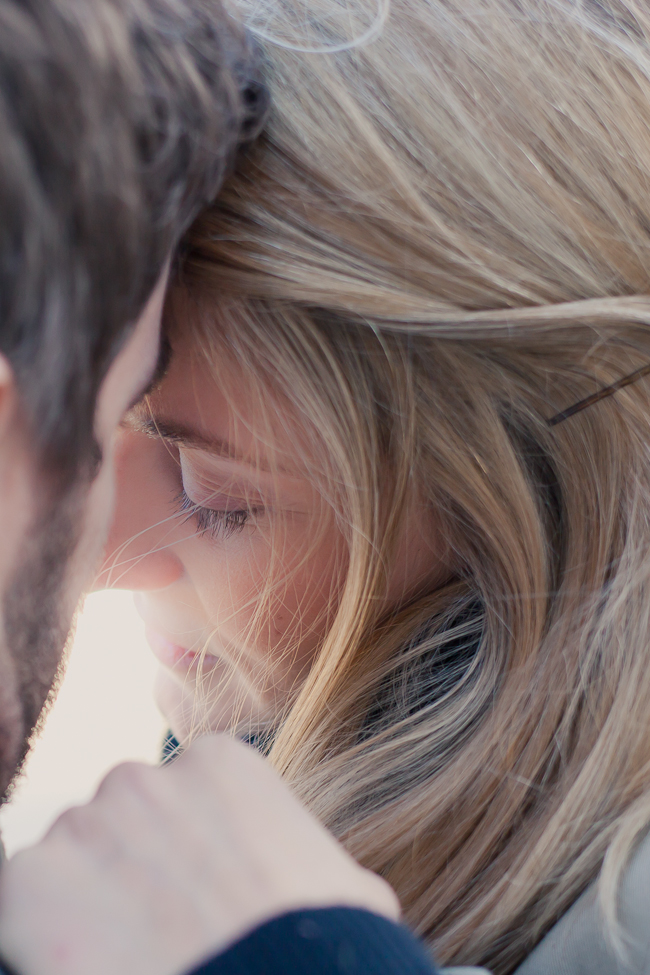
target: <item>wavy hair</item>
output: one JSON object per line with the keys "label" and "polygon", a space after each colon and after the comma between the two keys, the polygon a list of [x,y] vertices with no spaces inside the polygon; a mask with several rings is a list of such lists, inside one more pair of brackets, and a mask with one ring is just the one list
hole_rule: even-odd
{"label": "wavy hair", "polygon": [[[319,476],[346,527],[350,559],[339,601],[317,659],[279,727],[269,755],[297,792],[364,865],[384,875],[399,893],[407,921],[430,943],[441,963],[482,963],[503,974],[511,972],[602,868],[603,905],[613,917],[616,882],[635,841],[650,822],[650,383],[640,381],[552,427],[549,418],[650,361],[650,12],[633,0],[396,0],[377,40],[324,52],[334,13],[346,15],[352,37],[368,28],[362,3],[313,0],[306,44],[265,46],[273,108],[267,133],[190,236],[183,284],[201,310],[194,323],[213,362],[225,350],[244,367],[250,384],[279,391],[323,459]],[[376,609],[412,489],[437,513],[457,567],[452,582],[381,615]],[[298,0],[279,0],[276,22],[301,23]]]}

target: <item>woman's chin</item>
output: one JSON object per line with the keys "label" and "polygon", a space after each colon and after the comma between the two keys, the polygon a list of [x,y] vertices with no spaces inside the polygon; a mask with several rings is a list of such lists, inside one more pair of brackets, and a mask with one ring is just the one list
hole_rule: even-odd
{"label": "woman's chin", "polygon": [[252,702],[243,702],[240,698],[234,701],[228,693],[221,694],[218,701],[205,702],[197,695],[193,682],[189,681],[182,683],[165,667],[160,667],[157,673],[154,686],[154,697],[156,704],[174,735],[181,745],[187,745],[192,738],[205,734],[231,731],[234,727],[248,724],[253,721],[253,711],[258,710],[251,706]]}

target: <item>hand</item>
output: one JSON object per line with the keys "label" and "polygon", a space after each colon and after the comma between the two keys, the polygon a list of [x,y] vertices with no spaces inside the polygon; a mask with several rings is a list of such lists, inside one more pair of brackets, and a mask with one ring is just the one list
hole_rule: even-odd
{"label": "hand", "polygon": [[360,867],[300,804],[266,762],[249,747],[220,735],[199,739],[171,766],[159,768],[127,763],[110,772],[90,804],[67,811],[57,821],[42,842],[10,859],[0,874],[0,954],[22,975],[181,975],[222,950],[263,921],[295,908],[343,905],[363,907],[396,920],[400,912],[396,897],[384,881]]}

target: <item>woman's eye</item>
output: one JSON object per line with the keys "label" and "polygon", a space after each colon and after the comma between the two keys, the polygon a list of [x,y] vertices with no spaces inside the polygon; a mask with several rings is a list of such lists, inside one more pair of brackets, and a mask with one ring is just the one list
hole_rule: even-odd
{"label": "woman's eye", "polygon": [[207,534],[214,538],[226,538],[243,529],[257,510],[248,508],[221,510],[215,510],[198,505],[189,498],[184,489],[181,489],[174,502],[176,508],[179,513],[185,514],[185,521],[193,519],[196,525],[198,533],[202,535]]}

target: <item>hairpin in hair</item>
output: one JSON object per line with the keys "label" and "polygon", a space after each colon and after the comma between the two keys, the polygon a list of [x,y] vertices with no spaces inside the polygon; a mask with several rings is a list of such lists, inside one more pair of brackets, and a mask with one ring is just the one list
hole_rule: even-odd
{"label": "hairpin in hair", "polygon": [[614,394],[621,389],[636,382],[650,373],[650,364],[647,364],[612,384],[576,403],[547,420],[548,426],[554,426],[567,419],[577,413]]}

